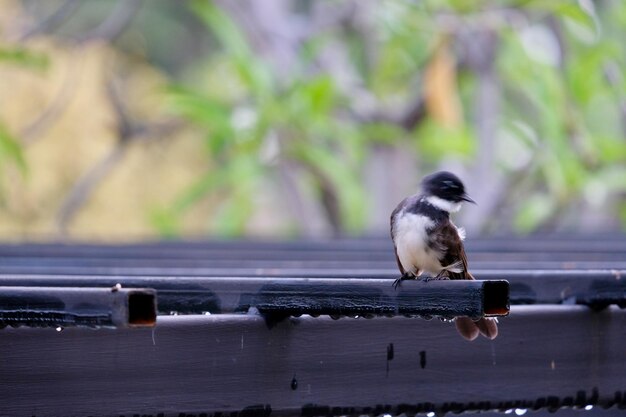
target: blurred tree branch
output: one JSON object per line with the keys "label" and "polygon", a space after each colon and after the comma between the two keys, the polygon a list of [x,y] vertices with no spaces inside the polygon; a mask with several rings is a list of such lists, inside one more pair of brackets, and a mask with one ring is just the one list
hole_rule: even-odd
{"label": "blurred tree branch", "polygon": [[[20,136],[23,144],[31,146],[64,112],[76,91],[77,81],[82,71],[81,58],[82,50],[88,42],[105,40],[112,41],[123,33],[140,10],[143,0],[119,0],[108,17],[97,27],[92,31],[82,35],[71,52],[75,65],[67,65],[67,72],[57,93],[45,110],[34,120],[23,129]],[[68,0],[59,7],[57,11],[42,21],[22,36],[22,41],[62,24],[80,5],[81,1]]]}
{"label": "blurred tree branch", "polygon": [[[292,216],[305,235],[331,231],[336,234],[349,230],[350,215],[366,205],[386,222],[388,201],[396,202],[398,193],[413,190],[420,175],[441,165],[460,171],[480,205],[463,213],[476,228],[495,224],[527,231],[564,220],[564,210],[579,214],[603,201],[626,212],[626,205],[612,200],[626,189],[622,166],[625,159],[626,102],[624,98],[623,55],[623,6],[617,2],[525,1],[478,7],[466,2],[422,3],[399,1],[348,0],[337,2],[226,0],[189,2],[208,29],[206,44],[218,45],[206,55],[182,64],[193,83],[186,97],[177,96],[180,113],[206,133],[207,163],[200,186],[171,217],[182,216],[187,207],[207,197],[219,203],[213,222],[228,225],[218,231],[244,232],[249,217],[253,226],[261,216],[249,215],[257,201],[248,192],[261,184],[287,200]],[[59,229],[65,231],[98,186],[123,161],[130,144],[162,136],[160,121],[153,125],[132,120],[120,94],[109,79],[106,95],[117,122],[115,144],[75,183],[58,214]],[[31,23],[20,39],[25,40],[54,30],[76,14],[79,28],[93,20],[93,10],[108,10],[94,28],[71,36],[77,58],[87,44],[118,39],[146,3],[136,0],[111,2],[83,14],[76,0],[59,0],[55,9]],[[68,66],[67,73],[46,108],[23,132],[23,144],[33,144],[61,115],[74,94],[82,69],[78,64]],[[136,27],[148,45],[161,35],[152,28]],[[266,175],[282,179],[280,192],[267,183]],[[138,22],[146,26],[153,9]],[[449,45],[437,45],[440,39],[449,39]],[[510,191],[525,194],[519,199]]]}
{"label": "blurred tree branch", "polygon": [[80,47],[71,51],[69,60],[74,62],[68,66],[62,82],[58,90],[51,101],[43,111],[32,121],[21,130],[20,136],[22,144],[26,146],[34,144],[37,140],[42,138],[45,131],[53,125],[56,120],[63,114],[76,92],[77,86],[83,70],[81,57],[82,51]]}
{"label": "blurred tree branch", "polygon": [[113,81],[111,78],[106,85],[107,96],[116,119],[117,137],[116,144],[84,174],[80,177],[66,196],[57,214],[57,226],[58,232],[61,237],[67,236],[68,228],[72,221],[97,187],[113,170],[123,159],[130,144],[143,140],[153,140],[169,136],[181,127],[181,122],[173,120],[150,124],[133,121],[125,104],[118,93]]}
{"label": "blurred tree branch", "polygon": [[[85,43],[96,41],[112,41],[123,33],[139,11],[143,0],[119,0],[106,19],[92,31],[80,36],[78,41],[72,52],[74,65],[67,65],[67,72],[57,93],[45,110],[39,116],[23,129],[20,136],[25,145],[32,145],[37,139],[42,137],[42,133],[54,123],[63,113],[76,90],[77,80],[80,76],[81,68],[80,56]],[[53,13],[39,22],[19,39],[23,41],[36,35],[50,31],[63,24],[78,8],[82,2],[73,0],[67,0]]]}
{"label": "blurred tree branch", "polygon": [[498,45],[498,34],[491,30],[482,30],[472,33],[464,39],[470,40],[464,43],[466,50],[466,61],[470,69],[474,74],[477,81],[477,90],[473,99],[473,116],[477,134],[478,148],[472,168],[472,173],[470,186],[474,193],[474,198],[481,203],[472,211],[473,217],[467,223],[483,226],[493,213],[506,190],[505,181],[502,177],[492,175],[497,169],[496,149],[497,145],[497,133],[500,123],[501,91],[496,73],[495,64]]}
{"label": "blurred tree branch", "polygon": [[97,40],[107,40],[111,41],[115,39],[125,31],[139,11],[141,7],[143,0],[119,0],[109,16],[97,27],[92,31],[81,36],[80,40],[83,42]]}
{"label": "blurred tree branch", "polygon": [[614,88],[618,100],[621,117],[622,129],[626,137],[626,96],[620,92],[619,86],[624,84],[624,74],[618,63],[613,60],[608,60],[604,66],[604,71],[605,77],[609,85]]}
{"label": "blurred tree branch", "polygon": [[68,19],[76,12],[83,2],[82,0],[66,0],[52,13],[34,24],[31,27],[18,37],[18,41],[25,41],[35,36],[52,31],[63,24]]}

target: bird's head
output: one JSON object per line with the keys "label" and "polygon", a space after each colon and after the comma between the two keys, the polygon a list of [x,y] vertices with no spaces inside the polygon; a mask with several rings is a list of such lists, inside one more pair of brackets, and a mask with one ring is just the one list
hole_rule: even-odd
{"label": "bird's head", "polygon": [[422,181],[422,187],[424,193],[431,204],[445,211],[451,212],[458,211],[462,202],[466,201],[475,204],[475,201],[468,196],[463,183],[456,175],[446,171],[440,171],[425,177]]}

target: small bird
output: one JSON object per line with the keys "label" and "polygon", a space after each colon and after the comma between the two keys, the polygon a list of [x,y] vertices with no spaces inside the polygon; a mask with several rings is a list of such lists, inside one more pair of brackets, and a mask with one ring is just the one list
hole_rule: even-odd
{"label": "small bird", "polygon": [[[440,171],[425,177],[422,181],[422,192],[404,199],[391,213],[391,234],[398,266],[402,275],[393,284],[395,289],[403,280],[417,279],[425,272],[431,275],[431,279],[475,279],[468,271],[468,265],[463,243],[465,232],[462,228],[457,228],[450,219],[450,213],[458,212],[463,202],[475,203],[466,193],[462,181],[454,174],[444,171]],[[455,319],[456,328],[465,339],[473,340],[480,334],[493,340],[498,334],[497,321],[491,318],[484,318],[474,321],[468,317],[460,317]]]}

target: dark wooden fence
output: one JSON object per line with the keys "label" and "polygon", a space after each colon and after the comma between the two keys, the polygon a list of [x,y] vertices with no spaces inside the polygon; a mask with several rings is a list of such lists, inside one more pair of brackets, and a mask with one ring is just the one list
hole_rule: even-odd
{"label": "dark wooden fence", "polygon": [[[586,416],[609,415],[626,406],[626,312],[620,308],[626,305],[626,240],[623,236],[561,237],[471,239],[467,244],[470,266],[475,276],[485,282],[406,282],[398,292],[390,286],[398,274],[388,238],[350,239],[327,241],[251,241],[165,242],[122,245],[64,244],[0,245],[0,288],[148,288],[156,289],[159,315],[156,327],[103,329],[75,327],[35,328],[9,326],[0,331],[0,416],[254,416],[427,415],[466,411],[524,413],[574,409]],[[479,316],[503,308],[502,300],[511,302],[511,315],[500,319],[500,335],[493,342],[482,337],[470,343],[459,336],[447,318],[459,315]],[[423,291],[436,291],[426,298]]]}

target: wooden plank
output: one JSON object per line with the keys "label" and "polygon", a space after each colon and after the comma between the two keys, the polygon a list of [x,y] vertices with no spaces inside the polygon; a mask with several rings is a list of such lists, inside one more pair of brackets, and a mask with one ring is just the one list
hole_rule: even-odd
{"label": "wooden plank", "polygon": [[[163,258],[205,258],[226,256],[233,251],[253,255],[258,254],[262,260],[273,254],[287,253],[291,256],[320,257],[327,255],[340,254],[347,257],[382,252],[388,252],[392,249],[391,240],[387,236],[369,238],[298,240],[234,240],[141,242],[121,244],[67,243],[60,242],[54,243],[0,244],[0,257],[23,257],[42,256],[57,257],[92,256],[121,258],[132,257]],[[545,253],[560,254],[575,254],[581,256],[592,254],[617,256],[626,253],[626,236],[622,234],[598,238],[585,235],[577,235],[567,238],[550,239],[545,237],[525,238],[512,237],[494,238],[471,237],[466,241],[466,250],[471,253],[505,254],[510,253],[520,256]]]}
{"label": "wooden plank", "polygon": [[[264,268],[278,270],[346,270],[374,270],[384,273],[392,273],[397,271],[397,265],[392,251],[383,259],[368,259],[365,253],[361,259],[348,258],[341,260],[299,259],[245,259],[245,253],[241,255],[242,259],[190,259],[160,258],[156,259],[146,258],[100,258],[75,256],[58,258],[54,257],[0,258],[0,271],[4,273],[35,273],[46,269],[57,274],[69,274],[73,271],[84,269],[85,273],[115,268],[136,271],[152,268],[165,269],[212,269],[225,271],[234,270],[245,270],[252,271],[258,268]],[[478,260],[470,254],[469,261],[472,270],[491,269],[507,270],[514,269],[626,269],[626,261],[622,255],[619,259],[590,260],[582,258],[575,260],[560,260],[556,257],[549,260],[542,260],[531,257],[524,259],[508,260],[493,253],[490,258]]]}
{"label": "wooden plank", "polygon": [[365,280],[345,279],[341,280],[307,279],[276,280],[260,278],[247,278],[234,280],[218,279],[191,282],[174,279],[151,280],[144,278],[130,281],[119,279],[115,282],[91,279],[82,280],[70,279],[62,282],[44,277],[29,281],[21,279],[11,281],[6,277],[0,277],[0,284],[5,285],[9,282],[18,283],[25,289],[30,284],[36,292],[41,283],[47,283],[46,287],[55,286],[86,287],[86,294],[93,286],[102,286],[104,292],[117,285],[123,287],[137,287],[130,282],[140,282],[158,290],[159,308],[161,312],[196,313],[206,312],[217,313],[245,313],[253,306],[272,321],[291,315],[311,314],[340,316],[405,315],[435,316],[448,318],[466,316],[475,318],[508,314],[509,304],[508,281],[458,281],[404,282],[398,290],[392,287],[390,280]]}
{"label": "wooden plank", "polygon": [[[110,287],[118,283],[125,287],[155,288],[159,295],[159,312],[164,313],[174,312],[188,313],[241,311],[236,307],[245,304],[241,299],[242,295],[257,293],[263,285],[274,283],[303,283],[318,291],[317,283],[337,288],[347,285],[357,285],[361,288],[391,297],[396,294],[391,285],[397,274],[389,274],[386,278],[371,271],[351,271],[350,275],[334,275],[338,271],[328,271],[319,278],[303,272],[300,276],[272,276],[273,271],[259,269],[256,276],[187,276],[174,273],[162,276],[133,276],[116,274],[112,270],[109,275],[95,276],[76,275],[70,276],[24,275],[0,275],[0,285],[11,286],[59,286]],[[510,284],[510,304],[583,304],[601,308],[614,304],[624,306],[626,302],[626,271],[601,270],[589,271],[473,271],[478,280],[507,280]],[[404,289],[416,283],[407,282]]]}
{"label": "wooden plank", "polygon": [[119,288],[115,285],[110,288],[98,288],[11,286],[0,286],[0,329],[9,326],[51,327],[64,326],[109,327],[125,327],[154,326],[156,322],[156,293],[153,289],[137,288]]}
{"label": "wooden plank", "polygon": [[[280,318],[305,314],[339,316],[360,316],[371,317],[377,315],[393,316],[398,315],[416,315],[424,317],[435,317],[450,318],[464,316],[477,319],[486,316],[501,316],[509,314],[509,285],[507,281],[443,280],[424,282],[419,281],[405,282],[397,289],[391,290],[380,285],[380,281],[368,282],[361,280],[314,280],[288,281],[284,280],[265,283],[257,290],[239,292],[239,303],[235,310],[247,311],[252,307],[258,310],[266,317]],[[226,305],[222,304],[222,312]]]}
{"label": "wooden plank", "polygon": [[613,308],[597,313],[581,306],[521,306],[513,308],[511,316],[500,320],[500,335],[493,342],[482,338],[470,343],[460,338],[450,323],[398,317],[371,319],[292,318],[270,329],[259,316],[224,315],[159,317],[155,330],[96,330],[73,328],[64,330],[19,328],[2,330],[0,340],[0,416],[155,416],[204,415],[259,416],[370,415],[474,410],[556,408],[564,406],[626,407],[626,353],[623,336],[626,332],[626,311]]}
{"label": "wooden plank", "polygon": [[[132,248],[114,246],[88,251],[83,248],[68,248],[63,251],[41,251],[30,248],[26,248],[22,251],[0,253],[0,260],[16,264],[30,262],[38,259],[52,263],[62,264],[63,259],[75,259],[93,263],[99,260],[104,261],[108,259],[127,260],[137,262],[142,260],[181,261],[233,260],[312,261],[386,261],[393,257],[393,245],[389,244],[374,250],[367,250],[356,247],[353,251],[333,250],[331,245],[327,248],[296,251],[259,247],[252,250],[232,249],[227,248],[204,250],[148,249],[137,250]],[[468,244],[466,248],[469,257],[477,261],[499,260],[512,262],[528,260],[548,261],[552,260],[569,261],[617,261],[622,260],[626,250],[613,248],[601,251],[579,251],[559,250],[555,248],[534,251],[475,250]]]}

